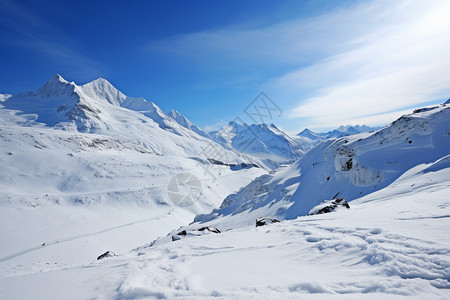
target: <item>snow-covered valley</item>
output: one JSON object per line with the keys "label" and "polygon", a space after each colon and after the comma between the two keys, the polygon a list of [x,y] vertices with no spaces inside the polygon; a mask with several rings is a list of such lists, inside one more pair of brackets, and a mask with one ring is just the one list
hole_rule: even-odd
{"label": "snow-covered valley", "polygon": [[416,167],[384,189],[350,202],[351,209],[318,216],[307,216],[262,227],[247,226],[218,234],[213,233],[122,253],[117,257],[76,265],[54,265],[54,259],[48,259],[39,263],[2,268],[2,277],[0,281],[0,293],[8,299],[23,299],[36,297],[50,299],[112,299],[181,298],[272,299],[276,298],[295,299],[303,297],[325,299],[331,298],[354,299],[398,298],[405,295],[420,299],[446,299],[449,294],[450,246],[447,231],[449,225],[450,205],[449,158],[443,161]]}
{"label": "snow-covered valley", "polygon": [[[447,233],[450,223],[450,103],[417,110],[378,130],[367,127],[341,127],[326,134],[317,134],[307,130],[296,136],[290,136],[274,125],[229,123],[219,131],[205,132],[176,110],[166,114],[154,103],[145,99],[127,97],[103,78],[79,86],[56,75],[34,92],[0,96],[0,299],[114,299],[181,298],[270,299],[311,297],[327,299],[331,296],[345,298],[396,298],[402,296],[444,299],[450,297],[450,245]],[[333,201],[346,198],[350,208],[330,208],[331,213],[315,214]],[[261,227],[255,227],[255,220],[262,217],[276,219]],[[107,251],[114,253],[100,260],[96,258]],[[184,190],[190,197],[180,199]]]}

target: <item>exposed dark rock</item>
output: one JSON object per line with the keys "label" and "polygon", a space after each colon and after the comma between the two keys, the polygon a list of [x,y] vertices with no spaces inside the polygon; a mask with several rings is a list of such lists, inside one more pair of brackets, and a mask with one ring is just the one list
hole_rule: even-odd
{"label": "exposed dark rock", "polygon": [[256,164],[252,163],[240,163],[239,165],[231,163],[225,163],[221,161],[211,158],[207,158],[207,161],[212,164],[224,166],[228,166],[234,168],[240,166],[240,168],[244,168],[251,167],[260,168],[260,166]]}
{"label": "exposed dark rock", "polygon": [[202,232],[206,230],[207,231],[215,233],[220,233],[222,232],[218,229],[213,227],[203,227],[199,229],[198,230],[198,231],[202,231]]}
{"label": "exposed dark rock", "polygon": [[353,165],[353,161],[351,157],[350,159],[346,161],[346,169],[349,170],[351,169]]}
{"label": "exposed dark rock", "polygon": [[266,217],[262,217],[257,219],[256,220],[256,227],[268,225],[269,224],[281,222],[279,220],[272,218]]}
{"label": "exposed dark rock", "polygon": [[225,164],[221,161],[218,161],[218,160],[211,158],[206,159],[212,164],[219,165],[223,165]]}
{"label": "exposed dark rock", "polygon": [[186,236],[187,234],[186,230],[184,230],[176,234],[182,236]]}
{"label": "exposed dark rock", "polygon": [[105,258],[117,256],[111,251],[107,251],[101,255],[97,257],[97,260],[100,260]]}
{"label": "exposed dark rock", "polygon": [[351,207],[349,205],[345,198],[338,198],[331,200],[327,200],[318,205],[311,210],[308,214],[309,215],[315,215],[327,213],[335,211],[337,207],[344,207],[348,209]]}
{"label": "exposed dark rock", "polygon": [[412,112],[415,113],[425,112],[427,111],[432,110],[438,107],[439,106],[435,106],[431,107],[423,108],[416,109]]}

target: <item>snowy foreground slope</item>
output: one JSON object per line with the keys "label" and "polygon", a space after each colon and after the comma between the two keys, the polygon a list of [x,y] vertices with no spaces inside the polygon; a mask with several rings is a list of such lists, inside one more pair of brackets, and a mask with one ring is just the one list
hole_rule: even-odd
{"label": "snowy foreground slope", "polygon": [[447,299],[450,295],[450,242],[448,235],[450,212],[450,155],[440,160],[412,168],[387,187],[369,195],[353,200],[350,204],[352,209],[316,216],[307,216],[261,227],[248,226],[218,234],[211,233],[206,235],[139,249],[114,257],[79,265],[61,266],[55,265],[52,257],[31,266],[21,265],[1,268],[0,293],[5,299],[140,299],[167,298],[196,299],[201,298],[238,299],[296,299],[305,297],[323,299],[335,298],[344,299],[396,299],[402,296],[410,296],[417,299]]}

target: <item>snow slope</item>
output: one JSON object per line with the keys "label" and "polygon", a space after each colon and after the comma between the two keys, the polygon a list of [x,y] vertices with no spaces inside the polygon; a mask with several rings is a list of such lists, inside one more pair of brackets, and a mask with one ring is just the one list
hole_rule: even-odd
{"label": "snow slope", "polygon": [[450,211],[449,157],[437,161],[420,165],[410,170],[387,187],[351,202],[351,209],[317,216],[307,216],[257,228],[253,225],[217,234],[209,234],[131,251],[115,257],[83,264],[66,266],[54,265],[55,258],[50,257],[31,267],[17,266],[2,269],[0,280],[0,294],[7,299],[27,299],[36,297],[48,299],[154,299],[203,299],[207,298],[234,299],[331,299],[397,299],[405,296],[415,299],[448,299],[450,286],[450,245],[448,237],[444,233],[448,230]]}
{"label": "snow slope", "polygon": [[207,215],[198,216],[195,221],[206,221],[223,218],[223,222],[232,223],[236,226],[252,224],[257,217],[267,216],[282,219],[293,219],[305,215],[315,206],[325,200],[343,197],[350,201],[369,194],[386,187],[410,169],[418,165],[435,161],[450,154],[450,107],[447,103],[433,108],[417,110],[412,114],[404,116],[387,126],[375,132],[350,136],[338,139],[326,140],[308,152],[296,162],[272,175],[265,175],[256,179],[243,189],[225,199],[220,208]]}

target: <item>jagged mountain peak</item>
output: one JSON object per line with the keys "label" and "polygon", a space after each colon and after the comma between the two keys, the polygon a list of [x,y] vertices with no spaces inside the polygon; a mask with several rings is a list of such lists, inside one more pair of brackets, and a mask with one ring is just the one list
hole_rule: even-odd
{"label": "jagged mountain peak", "polygon": [[108,80],[102,77],[100,77],[90,82],[91,83],[105,84],[109,84],[112,85]]}
{"label": "jagged mountain peak", "polygon": [[307,128],[304,129],[304,130],[297,134],[297,136],[305,137],[311,139],[311,140],[315,140],[320,139],[320,136],[316,133]]}
{"label": "jagged mountain peak", "polygon": [[53,75],[47,82],[47,83],[50,82],[55,82],[53,81],[67,83],[69,82],[65,80],[60,74],[57,73]]}
{"label": "jagged mountain peak", "polygon": [[271,123],[271,124],[264,123],[260,123],[258,124],[254,124],[250,125],[250,128],[257,128],[261,130],[270,130],[281,131],[275,124]]}
{"label": "jagged mountain peak", "polygon": [[55,74],[40,88],[35,91],[30,93],[25,93],[27,94],[31,94],[45,96],[43,97],[57,96],[62,94],[73,93],[74,89],[76,86],[73,82],[69,82],[62,77],[61,75],[57,74]]}
{"label": "jagged mountain peak", "polygon": [[172,109],[168,114],[169,116],[174,117],[184,117],[178,110],[174,109]]}
{"label": "jagged mountain peak", "polygon": [[96,79],[81,86],[88,87],[94,87],[100,89],[108,89],[116,92],[120,92],[121,93],[113,84],[106,79],[102,77],[100,77]]}
{"label": "jagged mountain peak", "polygon": [[167,115],[173,119],[178,123],[184,127],[189,127],[194,124],[191,122],[183,115],[178,111],[174,109],[172,109]]}

